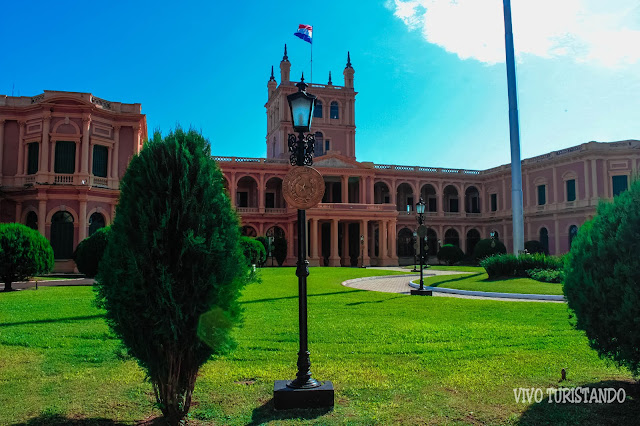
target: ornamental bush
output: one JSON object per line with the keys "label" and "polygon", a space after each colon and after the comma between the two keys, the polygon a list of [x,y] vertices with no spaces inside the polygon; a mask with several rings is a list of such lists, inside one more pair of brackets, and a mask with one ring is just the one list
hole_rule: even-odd
{"label": "ornamental bush", "polygon": [[266,252],[264,247],[262,243],[256,239],[250,237],[240,236],[240,242],[243,253],[249,265],[255,264],[256,265],[261,265],[265,262],[266,258]]}
{"label": "ornamental bush", "polygon": [[563,282],[564,278],[564,274],[563,270],[545,269],[531,269],[526,271],[529,277],[535,280],[543,282],[554,283],[559,283]]}
{"label": "ornamental bush", "polygon": [[0,278],[5,284],[4,291],[12,291],[12,282],[21,281],[33,276],[50,272],[54,265],[54,255],[49,241],[37,231],[19,223],[2,223],[0,227]]}
{"label": "ornamental bush", "polygon": [[99,272],[96,287],[98,305],[106,309],[106,322],[143,369],[152,384],[158,404],[167,422],[172,425],[180,424],[188,412],[199,367],[214,354],[223,352],[233,345],[229,330],[240,321],[239,291],[246,282],[248,269],[239,244],[238,218],[224,190],[222,173],[211,156],[209,143],[194,130],[186,132],[179,128],[163,139],[158,131],[131,162],[121,182],[120,198]]}
{"label": "ornamental bush", "polygon": [[473,258],[478,261],[487,257],[492,256],[496,254],[504,254],[507,252],[506,247],[501,241],[494,239],[482,239],[477,242],[474,248],[473,254]]}
{"label": "ornamental bush", "polygon": [[628,190],[615,197],[612,202],[601,202],[598,206],[595,217],[580,228],[577,236],[573,239],[570,252],[567,257],[563,289],[570,308],[575,315],[577,328],[585,331],[591,347],[597,350],[601,357],[608,357],[621,366],[625,366],[636,376],[640,375],[640,259],[640,194],[640,181],[635,181]]}
{"label": "ornamental bush", "polygon": [[107,245],[109,231],[110,227],[106,227],[99,229],[93,234],[79,243],[74,253],[73,257],[79,272],[88,277],[92,278],[96,276],[98,272],[98,265],[102,258]]}
{"label": "ornamental bush", "polygon": [[541,253],[545,254],[545,250],[544,248],[540,242],[536,240],[529,240],[531,241],[526,241],[524,244],[524,249],[530,254]]}
{"label": "ornamental bush", "polygon": [[444,261],[447,265],[452,265],[460,261],[464,258],[464,252],[458,247],[454,245],[450,244],[444,244],[440,249],[437,254],[437,259],[440,261]]}
{"label": "ornamental bush", "polygon": [[553,256],[549,256],[542,254],[524,254],[517,256],[510,254],[497,255],[483,259],[480,264],[487,272],[489,279],[495,279],[501,277],[528,277],[527,271],[533,269],[560,270],[563,266],[563,262],[561,258]]}

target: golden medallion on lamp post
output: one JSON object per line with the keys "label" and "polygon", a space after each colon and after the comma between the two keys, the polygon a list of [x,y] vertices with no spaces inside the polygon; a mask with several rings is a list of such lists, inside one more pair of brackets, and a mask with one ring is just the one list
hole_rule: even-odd
{"label": "golden medallion on lamp post", "polygon": [[312,167],[308,166],[295,166],[286,174],[283,180],[283,194],[288,206],[298,209],[306,209],[314,207],[322,200],[325,188],[324,181],[320,173]]}

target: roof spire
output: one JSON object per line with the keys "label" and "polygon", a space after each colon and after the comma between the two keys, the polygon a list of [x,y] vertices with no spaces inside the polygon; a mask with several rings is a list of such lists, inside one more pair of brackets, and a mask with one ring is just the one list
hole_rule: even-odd
{"label": "roof spire", "polygon": [[332,85],[331,72],[330,70],[329,72],[329,76],[328,85]]}
{"label": "roof spire", "polygon": [[282,61],[287,61],[288,63],[287,48],[286,44],[285,42],[284,49],[284,53]]}
{"label": "roof spire", "polygon": [[302,71],[301,80],[299,81],[304,82],[304,74]]}
{"label": "roof spire", "polygon": [[271,75],[269,81],[275,81],[274,72],[274,68],[272,64],[271,69]]}
{"label": "roof spire", "polygon": [[352,68],[352,65],[350,61],[350,52],[348,51],[347,63],[345,68]]}

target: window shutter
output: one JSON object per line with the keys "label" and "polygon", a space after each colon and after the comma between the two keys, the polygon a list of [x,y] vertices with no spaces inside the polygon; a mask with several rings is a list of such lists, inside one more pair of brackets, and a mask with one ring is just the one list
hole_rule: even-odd
{"label": "window shutter", "polygon": [[75,158],[76,146],[75,142],[65,141],[57,141],[55,149],[55,160],[54,173],[71,174],[75,173]]}
{"label": "window shutter", "polygon": [[36,174],[38,170],[39,154],[39,142],[28,143],[28,161],[27,174],[31,175]]}
{"label": "window shutter", "polygon": [[575,180],[572,179],[567,181],[567,201],[573,201],[576,199],[576,195]]}

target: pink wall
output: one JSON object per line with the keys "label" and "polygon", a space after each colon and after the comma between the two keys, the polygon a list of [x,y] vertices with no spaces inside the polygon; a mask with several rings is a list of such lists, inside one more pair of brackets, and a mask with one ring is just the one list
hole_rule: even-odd
{"label": "pink wall", "polygon": [[5,121],[4,128],[5,128],[4,139],[4,144],[2,164],[3,169],[2,171],[3,176],[15,176],[17,172],[17,154],[18,150],[19,128],[17,121],[10,121]]}

